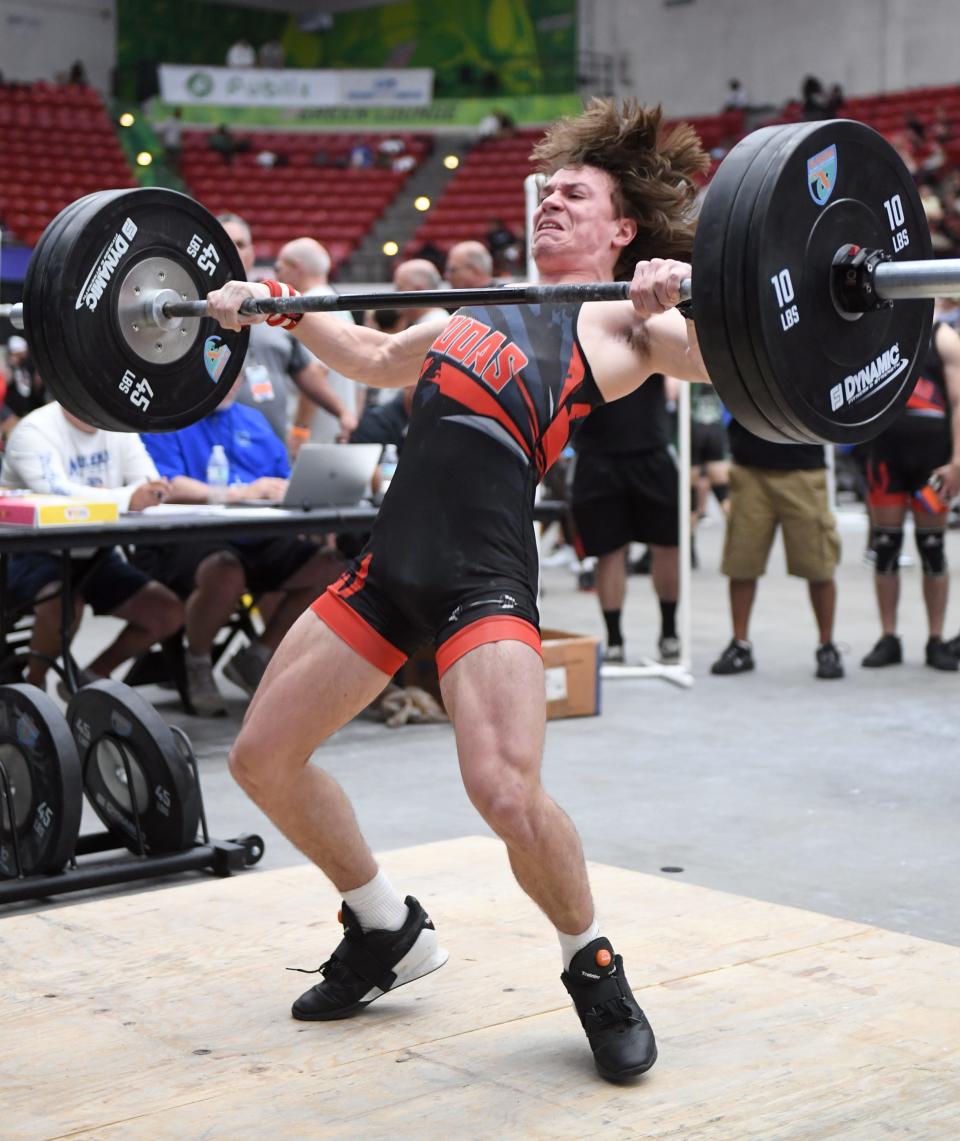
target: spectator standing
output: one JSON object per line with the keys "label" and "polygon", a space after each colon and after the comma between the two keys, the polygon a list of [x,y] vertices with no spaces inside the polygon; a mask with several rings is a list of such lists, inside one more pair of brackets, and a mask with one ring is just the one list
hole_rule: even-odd
{"label": "spectator standing", "polygon": [[[285,536],[258,541],[212,541],[149,549],[138,553],[138,562],[185,600],[187,694],[198,715],[221,716],[227,710],[212,673],[211,647],[218,631],[231,616],[243,594],[281,593],[279,604],[271,608],[262,637],[233,656],[223,669],[224,675],[252,696],[281,637],[310,603],[343,569],[338,559],[307,540]],[[220,406],[205,418],[177,432],[143,435],[144,444],[162,474],[170,481],[170,501],[191,504],[283,499],[290,469],[284,448],[261,413],[234,401],[243,381],[239,380]],[[213,446],[221,445],[230,468],[228,486],[212,486],[206,481]]]}
{"label": "spectator standing", "polygon": [[165,150],[165,160],[168,166],[176,173],[179,169],[180,158],[182,153],[182,137],[183,133],[181,108],[177,107],[172,110],[170,117],[160,125],[159,134]]}
{"label": "spectator standing", "polygon": [[[137,435],[94,428],[53,402],[26,415],[8,439],[0,487],[28,489],[39,494],[74,496],[116,504],[121,511],[138,511],[163,501],[169,492]],[[83,684],[108,676],[114,669],[175,632],[183,623],[183,610],[178,599],[167,589],[121,557],[119,551],[76,550],[71,561],[74,609],[73,635],[79,625],[85,603],[89,603],[96,614],[110,614],[126,623],[117,636],[80,674]],[[16,606],[33,606],[35,617],[25,681],[43,688],[49,664],[62,653],[61,627],[62,562],[58,554],[30,553],[10,556],[7,588]]]}
{"label": "spectator standing", "polygon": [[960,493],[960,335],[940,321],[934,327],[923,368],[905,408],[887,429],[868,443],[867,455],[868,497],[875,573],[874,580],[883,636],[861,662],[865,668],[878,668],[903,662],[902,644],[897,634],[897,613],[900,590],[899,565],[907,508],[912,510],[917,548],[921,562],[928,629],[925,658],[928,667],[955,672],[959,666],[953,643],[945,644],[942,637],[948,593],[945,533],[950,500]]}
{"label": "spectator standing", "polygon": [[[310,237],[300,237],[284,245],[278,252],[275,269],[279,280],[284,281],[303,294],[333,296],[337,292],[329,285],[330,255],[322,244]],[[301,443],[307,440],[324,443],[331,443],[344,438],[344,430],[340,419],[316,404],[310,397],[301,392],[298,398],[291,435],[291,454],[295,454]],[[362,412],[365,401],[365,387],[318,362],[318,367],[323,371],[327,385],[356,424]],[[355,323],[351,311],[334,311],[335,316],[349,324]]]}
{"label": "spectator standing", "polygon": [[728,93],[722,109],[724,111],[728,111],[746,109],[749,105],[749,98],[739,78],[731,78],[728,82]]}
{"label": "spectator standing", "polygon": [[258,50],[257,57],[259,67],[266,69],[282,69],[285,64],[285,51],[283,45],[279,40],[273,39],[264,42]]}
{"label": "spectator standing", "polygon": [[[265,323],[252,326],[243,373],[243,382],[236,400],[263,413],[278,437],[294,451],[301,441],[291,436],[292,414],[297,390],[309,397],[315,406],[326,410],[337,419],[340,425],[339,437],[346,439],[356,426],[356,417],[339,399],[328,383],[325,368],[285,329]],[[254,268],[255,256],[251,232],[246,222],[236,214],[224,214],[218,218],[234,243],[248,278]]]}
{"label": "spectator standing", "polygon": [[256,65],[257,59],[255,50],[250,42],[244,38],[240,38],[230,46],[227,52],[225,62],[228,68],[251,68]]}
{"label": "spectator standing", "polygon": [[730,478],[727,435],[723,420],[724,408],[712,386],[694,385],[690,390],[691,485],[693,490],[692,516],[693,530],[706,514],[708,495],[711,490],[725,517],[729,510],[729,488]]}
{"label": "spectator standing", "polygon": [[676,629],[678,589],[679,498],[677,465],[670,443],[670,428],[665,404],[664,377],[656,373],[627,396],[594,409],[582,424],[574,440],[576,455],[572,491],[572,511],[584,554],[596,557],[595,586],[606,629],[605,662],[623,663],[626,659],[620,618],[626,596],[627,556],[631,541],[648,543],[651,551],[651,575],[661,614],[658,648],[661,661],[672,664],[680,661],[681,648]]}
{"label": "spectator standing", "polygon": [[825,457],[823,446],[773,443],[752,434],[734,419],[728,424],[728,435],[733,461],[730,472],[730,504],[721,570],[728,578],[734,637],[710,670],[717,675],[744,673],[756,668],[748,629],[756,594],[757,581],[764,573],[778,526],[782,529],[788,574],[806,579],[819,635],[816,678],[833,679],[844,677],[842,660],[833,640],[836,594],[835,571],[841,549],[835,522],[828,500]]}

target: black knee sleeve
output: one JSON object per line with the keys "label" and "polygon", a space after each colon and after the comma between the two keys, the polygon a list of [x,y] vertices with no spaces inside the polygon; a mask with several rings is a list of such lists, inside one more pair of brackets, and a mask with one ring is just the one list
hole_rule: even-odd
{"label": "black knee sleeve", "polygon": [[915,534],[916,544],[921,562],[924,575],[936,577],[946,574],[947,566],[945,551],[945,530],[941,528],[917,528]]}
{"label": "black knee sleeve", "polygon": [[713,493],[718,503],[722,504],[729,496],[729,483],[723,483],[721,484],[713,485],[712,488]]}
{"label": "black knee sleeve", "polygon": [[875,555],[875,571],[877,575],[894,576],[899,573],[899,558],[903,542],[903,527],[885,527],[875,526],[873,530],[871,545]]}

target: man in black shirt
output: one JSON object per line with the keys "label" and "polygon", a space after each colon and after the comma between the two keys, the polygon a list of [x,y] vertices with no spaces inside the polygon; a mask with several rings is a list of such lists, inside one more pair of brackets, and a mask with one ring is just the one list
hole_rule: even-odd
{"label": "man in black shirt", "polygon": [[836,598],[835,569],[839,559],[840,545],[835,521],[828,502],[824,450],[822,446],[771,443],[754,435],[733,419],[727,427],[732,458],[730,478],[730,506],[721,572],[728,576],[734,637],[710,670],[714,674],[724,675],[751,671],[755,664],[748,636],[749,621],[755,597],[757,580],[764,572],[778,525],[782,527],[788,574],[806,579],[821,641],[816,652],[816,677],[830,679],[843,677],[843,663],[832,639]]}
{"label": "man in black shirt", "polygon": [[676,629],[679,530],[678,469],[670,444],[670,428],[665,403],[663,375],[653,375],[627,397],[592,410],[574,439],[577,455],[572,492],[573,515],[585,555],[597,557],[596,590],[607,631],[605,662],[625,662],[621,617],[626,591],[627,553],[631,541],[648,543],[651,551],[651,577],[661,610],[661,626],[658,647],[662,662],[679,663],[681,649]]}

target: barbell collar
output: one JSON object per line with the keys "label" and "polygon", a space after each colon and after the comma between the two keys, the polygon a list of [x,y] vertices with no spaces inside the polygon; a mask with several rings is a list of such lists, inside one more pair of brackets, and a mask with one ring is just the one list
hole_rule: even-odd
{"label": "barbell collar", "polygon": [[23,306],[22,302],[10,304],[0,304],[0,319],[4,319],[9,320],[14,327],[19,330],[23,330],[24,326],[23,315]]}

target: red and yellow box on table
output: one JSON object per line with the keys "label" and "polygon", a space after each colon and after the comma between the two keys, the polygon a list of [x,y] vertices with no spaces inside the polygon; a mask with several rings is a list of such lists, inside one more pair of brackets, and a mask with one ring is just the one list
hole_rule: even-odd
{"label": "red and yellow box on table", "polygon": [[96,500],[87,500],[77,497],[50,495],[40,495],[15,491],[0,491],[0,524],[38,528],[54,526],[69,526],[117,522],[120,512],[116,503]]}

